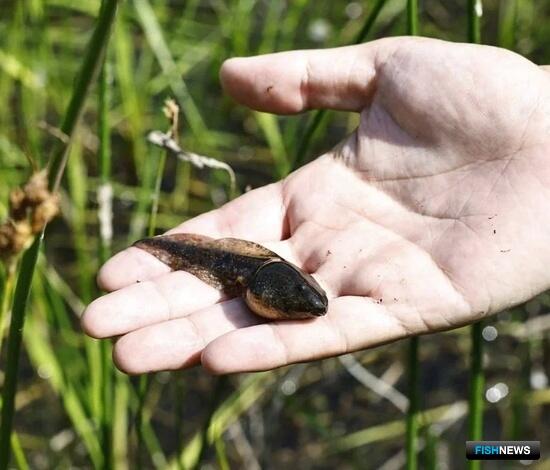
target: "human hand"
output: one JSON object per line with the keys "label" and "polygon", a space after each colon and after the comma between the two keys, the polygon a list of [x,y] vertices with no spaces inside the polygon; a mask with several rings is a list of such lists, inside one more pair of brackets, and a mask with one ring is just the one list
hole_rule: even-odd
{"label": "human hand", "polygon": [[264,322],[248,311],[241,299],[223,299],[219,292],[185,272],[173,272],[154,257],[136,248],[128,248],[108,261],[99,274],[99,285],[112,292],[89,305],[81,322],[87,334],[99,338],[119,336],[113,353],[117,366],[128,373],[184,368],[199,363],[215,373],[264,370],[291,363],[346,353],[407,337],[461,326],[525,301],[550,287],[550,75],[526,59],[502,49],[417,38],[389,38],[357,46],[326,50],[298,51],[226,61],[220,74],[225,88],[234,98],[253,109],[284,114],[315,108],[328,108],[362,113],[359,128],[334,149],[279,182],[252,191],[216,210],[185,222],[171,232],[195,232],[217,238],[234,237],[257,241],[313,274],[330,296],[328,315],[307,321]]}

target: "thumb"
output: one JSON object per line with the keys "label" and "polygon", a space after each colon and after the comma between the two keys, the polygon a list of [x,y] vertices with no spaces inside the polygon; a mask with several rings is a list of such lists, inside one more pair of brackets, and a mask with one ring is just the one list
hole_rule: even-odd
{"label": "thumb", "polygon": [[395,46],[396,38],[390,38],[354,46],[320,50],[305,50],[277,53],[247,58],[233,58],[225,61],[221,68],[220,75],[223,87],[234,99],[253,109],[281,114],[291,114],[317,108],[327,108],[350,111],[360,111],[369,103],[375,88],[376,68],[391,52]]}

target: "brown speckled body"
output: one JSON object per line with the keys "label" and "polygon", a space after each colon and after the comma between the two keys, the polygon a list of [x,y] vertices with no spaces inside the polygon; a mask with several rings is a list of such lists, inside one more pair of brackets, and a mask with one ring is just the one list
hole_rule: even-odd
{"label": "brown speckled body", "polygon": [[140,240],[133,245],[153,255],[174,270],[184,270],[189,272],[210,285],[222,290],[231,296],[242,296],[251,310],[262,317],[272,319],[304,319],[322,315],[326,313],[328,302],[325,292],[311,276],[266,248],[253,242],[232,238],[216,239],[194,234],[173,234]]}

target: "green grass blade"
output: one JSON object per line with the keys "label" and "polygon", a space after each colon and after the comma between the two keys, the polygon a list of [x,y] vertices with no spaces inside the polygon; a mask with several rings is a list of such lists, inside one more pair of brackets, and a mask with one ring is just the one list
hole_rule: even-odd
{"label": "green grass blade", "polygon": [[15,279],[16,274],[15,267],[7,267],[4,280],[3,281],[2,298],[0,304],[0,352],[2,349],[2,344],[4,336],[5,327],[9,318],[10,308],[12,298]]}
{"label": "green grass blade", "polygon": [[263,31],[261,37],[261,42],[256,53],[263,54],[273,52],[275,48],[276,39],[279,32],[281,22],[281,18],[283,10],[283,6],[282,2],[274,1],[269,3],[267,7],[268,9],[265,17]]}
{"label": "green grass blade", "polygon": [[94,290],[95,255],[92,259],[92,253],[90,249],[90,239],[88,236],[86,222],[87,190],[87,174],[80,139],[77,138],[69,151],[69,156],[66,169],[66,176],[67,180],[70,205],[70,222],[78,272],[78,284],[79,288],[78,293],[80,297],[85,303],[89,303],[92,299],[94,295]]}
{"label": "green grass blade", "polygon": [[[322,452],[327,454],[331,454],[345,452],[364,446],[375,443],[400,437],[406,432],[406,424],[404,420],[394,420],[374,426],[369,426],[365,429],[353,432],[342,437],[338,437],[324,444]],[[457,421],[463,418],[467,412],[467,404],[463,401],[459,401],[449,405],[444,405],[423,411],[423,423],[430,424],[447,421]]]}
{"label": "green grass blade", "polygon": [[128,470],[128,410],[129,394],[130,388],[128,378],[119,373],[115,373],[115,382],[114,389],[112,425],[113,443],[113,467],[119,470]]}
{"label": "green grass blade", "polygon": [[282,136],[276,116],[272,114],[258,112],[254,112],[254,115],[266,139],[272,154],[274,160],[276,172],[278,177],[281,178],[287,175],[290,170],[290,163],[287,156]]}
{"label": "green grass blade", "polygon": [[17,433],[13,432],[11,438],[11,443],[14,459],[16,463],[19,470],[30,470],[30,468],[24,454],[24,452],[19,439]]}
{"label": "green grass blade", "polygon": [[377,0],[376,4],[373,7],[371,11],[367,17],[365,22],[354,42],[356,44],[362,43],[370,32],[374,24],[387,0]]}
{"label": "green grass blade", "polygon": [[215,436],[212,438],[207,437],[211,426],[214,419],[214,415],[218,407],[225,402],[223,400],[223,394],[228,385],[228,376],[220,376],[215,379],[214,389],[209,398],[207,419],[204,422],[201,433],[201,446],[196,463],[192,468],[195,470],[201,468],[207,450],[210,445],[216,444],[216,441],[219,436]]}
{"label": "green grass blade", "polygon": [[0,70],[13,79],[18,81],[26,87],[34,91],[42,92],[42,81],[37,73],[28,67],[15,55],[0,49]]}
{"label": "green grass blade", "polygon": [[419,28],[418,15],[418,0],[407,0],[407,30],[408,34],[413,36],[418,35]]}
{"label": "green grass blade", "polygon": [[408,376],[408,393],[409,405],[406,416],[406,468],[409,470],[415,470],[418,466],[417,454],[418,450],[419,412],[419,360],[418,355],[419,341],[419,337],[412,337],[409,341],[407,364]]}
{"label": "green grass blade", "polygon": [[480,44],[481,42],[481,19],[483,10],[482,1],[480,0],[468,0],[468,38],[469,42]]}
{"label": "green grass blade", "polygon": [[[151,208],[148,227],[148,236],[151,237],[156,234],[158,209],[163,176],[167,158],[168,152],[161,152],[158,158],[158,162],[156,175],[154,188],[152,198]],[[156,156],[159,152],[155,150],[156,151],[153,152]]]}
{"label": "green grass blade", "polygon": [[134,74],[135,68],[135,61],[130,25],[127,12],[128,4],[121,6],[121,13],[115,28],[113,42],[115,79],[117,84],[117,90],[120,95],[123,117],[127,122],[127,132],[123,133],[124,137],[128,135],[131,140],[133,161],[137,176],[142,179],[143,167],[147,159],[147,151],[144,138],[145,130],[145,122],[144,118],[146,106],[144,102],[144,96],[139,91],[141,85]]}
{"label": "green grass blade", "polygon": [[518,0],[501,0],[498,25],[498,42],[499,46],[510,49],[514,49],[516,42],[517,21],[518,11]]}

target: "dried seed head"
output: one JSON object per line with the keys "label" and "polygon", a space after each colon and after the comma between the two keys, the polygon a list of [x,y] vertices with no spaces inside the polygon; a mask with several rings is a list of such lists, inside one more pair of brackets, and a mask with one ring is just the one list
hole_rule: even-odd
{"label": "dried seed head", "polygon": [[50,198],[51,194],[48,189],[48,185],[47,172],[44,170],[33,174],[29,180],[25,185],[23,189],[25,193],[26,199],[29,205],[35,206],[40,204],[44,202]]}
{"label": "dried seed head", "polygon": [[59,203],[57,195],[53,195],[48,189],[47,171],[43,170],[32,174],[28,181],[23,187],[15,188],[9,194],[9,217],[4,223],[0,224],[0,258],[8,264],[32,242],[33,236],[39,233],[42,229],[59,211]]}
{"label": "dried seed head", "polygon": [[23,189],[18,187],[12,190],[9,195],[9,205],[10,217],[14,220],[21,220],[25,218],[27,214],[27,206],[25,202],[26,198],[25,193]]}
{"label": "dried seed head", "polygon": [[36,207],[32,214],[31,223],[32,232],[35,234],[40,232],[44,226],[58,214],[59,210],[59,198],[55,195],[49,195],[49,197]]}
{"label": "dried seed head", "polygon": [[170,128],[169,135],[173,138],[177,140],[178,132],[178,127],[179,113],[180,109],[176,101],[170,98],[171,99],[166,99],[164,103],[163,112],[168,119],[170,123]]}
{"label": "dried seed head", "polygon": [[8,221],[0,226],[0,258],[4,260],[8,260],[25,249],[29,245],[32,240],[32,232],[31,227],[28,221],[24,220],[25,221],[13,222]]}
{"label": "dried seed head", "polygon": [[179,107],[175,100],[170,98],[166,99],[164,103],[164,107],[162,108],[163,112],[167,118],[171,121],[179,114]]}

